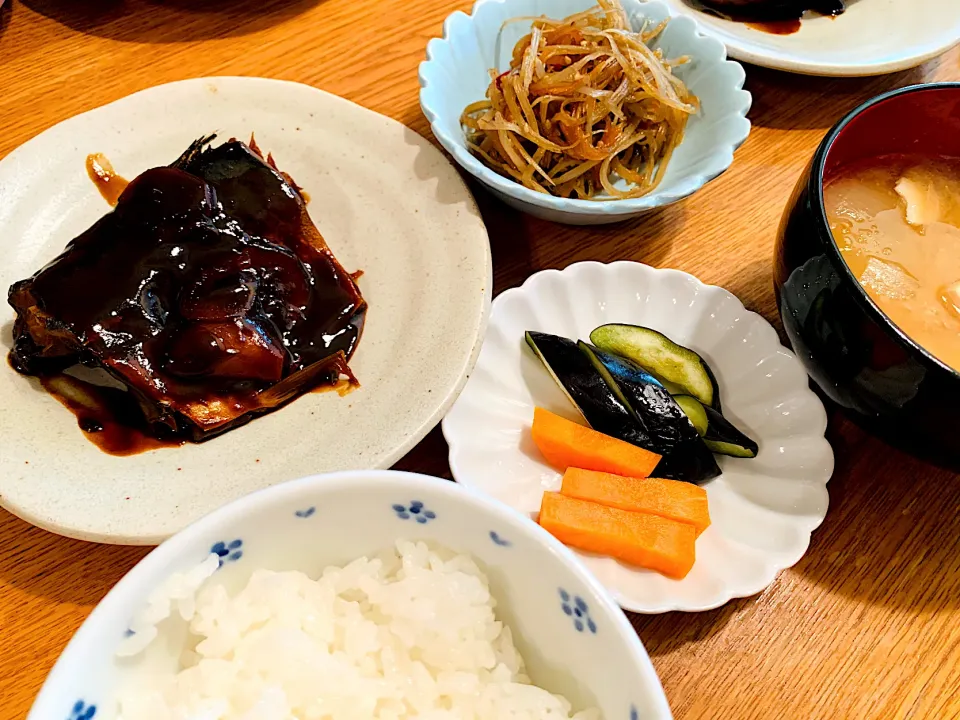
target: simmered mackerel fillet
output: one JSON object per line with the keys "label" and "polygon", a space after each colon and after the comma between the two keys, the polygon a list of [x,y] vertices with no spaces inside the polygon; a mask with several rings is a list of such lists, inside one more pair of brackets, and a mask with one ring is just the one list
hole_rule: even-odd
{"label": "simmered mackerel fillet", "polygon": [[30,278],[12,285],[8,300],[17,312],[12,362],[21,373],[51,375],[77,363],[104,369],[136,395],[153,430],[203,440],[275,408],[320,384],[334,384],[342,375],[357,383],[347,365],[361,334],[366,305],[352,276],[339,264],[309,217],[299,187],[253,147],[233,139],[213,149],[213,136],[197,140],[173,165],[146,170],[126,187],[113,210],[71,242],[59,257]]}

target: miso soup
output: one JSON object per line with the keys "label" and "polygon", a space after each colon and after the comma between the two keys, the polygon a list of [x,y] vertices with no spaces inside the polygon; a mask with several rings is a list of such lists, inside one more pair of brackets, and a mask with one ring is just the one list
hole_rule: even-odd
{"label": "miso soup", "polygon": [[834,238],[848,266],[877,306],[907,335],[941,361],[960,371],[960,159],[901,156],[886,156],[846,168],[824,188],[825,209]]}

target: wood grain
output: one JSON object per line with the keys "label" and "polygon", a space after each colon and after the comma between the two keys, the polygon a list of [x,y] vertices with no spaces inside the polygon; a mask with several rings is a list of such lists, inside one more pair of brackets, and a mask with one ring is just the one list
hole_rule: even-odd
{"label": "wood grain", "polygon": [[[830,486],[831,510],[805,558],[760,595],[707,613],[633,618],[658,670],[678,719],[890,718],[960,719],[960,478],[892,450],[835,415],[828,434],[837,454],[837,471]],[[418,104],[416,70],[428,38],[439,34],[446,14],[469,3],[438,0],[8,0],[0,11],[0,156],[64,118],[161,82],[206,75],[257,75],[307,82],[393,117],[430,138]],[[624,225],[594,229],[563,227],[517,214],[477,191],[493,245],[496,292],[521,283],[531,272],[587,259],[632,259],[682,269],[735,292],[747,306],[776,323],[770,260],[779,215],[797,176],[827,128],[855,104],[885,89],[928,80],[960,80],[960,54],[956,49],[918,69],[881,78],[824,80],[747,67],[754,129],[729,172],[687,201]],[[146,549],[96,546],[49,535],[0,510],[0,718],[23,717],[58,654],[94,605],[145,553]],[[436,430],[399,466],[449,477],[444,441]]]}

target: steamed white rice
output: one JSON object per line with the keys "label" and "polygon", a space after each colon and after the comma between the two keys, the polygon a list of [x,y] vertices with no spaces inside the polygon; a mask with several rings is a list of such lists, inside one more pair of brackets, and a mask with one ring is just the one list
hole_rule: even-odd
{"label": "steamed white rice", "polygon": [[155,638],[157,625],[174,611],[190,623],[191,649],[183,653],[178,673],[146,679],[120,691],[121,720],[400,720],[407,717],[429,720],[600,720],[598,710],[573,713],[568,700],[531,684],[508,627],[496,619],[487,579],[470,557],[431,549],[423,543],[399,542],[394,550],[371,559],[361,558],[344,567],[327,567],[316,581],[299,572],[255,571],[245,589],[231,598],[220,585],[200,586],[217,569],[216,555],[190,573],[173,576],[151,599],[119,653],[136,654]]}

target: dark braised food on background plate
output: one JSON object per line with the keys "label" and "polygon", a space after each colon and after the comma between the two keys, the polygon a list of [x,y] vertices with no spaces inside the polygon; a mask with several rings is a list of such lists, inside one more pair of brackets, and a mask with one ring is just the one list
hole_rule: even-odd
{"label": "dark braised food on background plate", "polygon": [[699,5],[704,9],[710,10],[734,20],[748,21],[770,21],[797,20],[809,9],[824,15],[835,16],[844,12],[846,4],[845,0],[696,0],[692,4]]}
{"label": "dark braised food on background plate", "polygon": [[202,441],[278,407],[317,386],[356,381],[347,364],[360,339],[366,307],[354,277],[339,264],[309,216],[299,187],[254,145],[232,140],[211,148],[212,136],[195,141],[171,166],[148,169],[128,184],[113,210],[70,243],[62,254],[32,277],[11,286],[8,300],[17,313],[11,364],[26,375],[53,376],[78,363],[103,370],[126,388],[139,404],[151,434]]}

